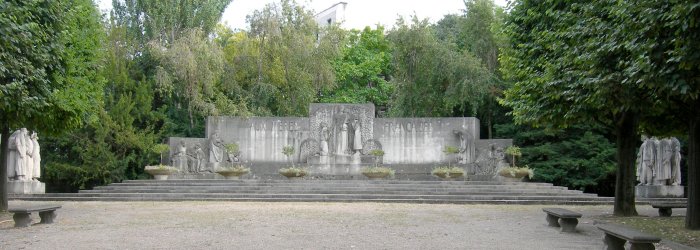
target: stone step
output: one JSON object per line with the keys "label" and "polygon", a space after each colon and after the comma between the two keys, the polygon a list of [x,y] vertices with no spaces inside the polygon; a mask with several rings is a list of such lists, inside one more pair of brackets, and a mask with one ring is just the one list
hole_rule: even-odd
{"label": "stone step", "polygon": [[578,190],[571,190],[561,187],[540,188],[520,187],[493,187],[487,186],[481,187],[477,186],[465,187],[437,187],[415,186],[371,186],[367,185],[363,186],[346,186],[324,185],[289,186],[283,185],[277,186],[273,185],[255,186],[209,185],[186,186],[170,185],[155,185],[111,186],[95,187],[94,190],[122,190],[145,189],[180,189],[205,190],[209,189],[226,190],[286,190],[290,189],[297,190],[345,190],[352,191],[356,190],[360,191],[369,190],[382,191],[380,190],[399,191],[481,191],[485,190],[508,191],[545,191],[566,192],[583,193]]}
{"label": "stone step", "polygon": [[353,188],[364,187],[387,188],[429,188],[433,189],[448,188],[470,188],[493,189],[552,189],[567,190],[567,187],[553,186],[531,186],[499,185],[435,185],[417,184],[413,185],[401,184],[368,184],[364,183],[352,184],[324,184],[312,183],[296,184],[282,183],[278,184],[256,183],[173,183],[153,183],[149,184],[143,183],[138,184],[111,184],[107,186],[100,187],[96,187],[96,189],[110,188],[137,187],[149,186],[150,187],[210,187],[214,186],[219,187],[274,187],[285,188],[308,187],[318,187]]}
{"label": "stone step", "polygon": [[591,196],[595,197],[595,194],[582,194],[574,192],[561,192],[558,190],[548,192],[544,191],[492,190],[470,191],[463,191],[459,190],[455,191],[425,190],[404,190],[400,191],[386,190],[337,190],[331,189],[327,190],[317,189],[293,189],[295,190],[271,189],[259,190],[205,189],[197,190],[176,188],[178,189],[127,189],[105,190],[83,190],[79,193],[257,193],[261,194],[280,193],[285,192],[298,194],[302,193],[311,194],[315,193],[318,194],[438,194],[461,195],[471,195],[475,194],[486,195],[496,195],[500,194],[515,195],[578,195]]}
{"label": "stone step", "polygon": [[611,198],[578,196],[579,195],[569,196],[535,195],[445,195],[423,194],[404,195],[398,194],[323,194],[313,193],[307,194],[285,193],[263,194],[218,193],[85,193],[71,194],[49,193],[48,194],[32,195],[35,197],[120,197],[143,198],[152,198],[156,199],[165,197],[186,199],[211,198],[253,198],[257,199],[264,198],[277,198],[300,199],[310,198],[311,199],[317,199],[321,198],[326,199],[433,199],[456,200],[462,199],[473,200],[538,200],[611,200]]}
{"label": "stone step", "polygon": [[384,199],[380,198],[366,199],[361,199],[352,197],[346,198],[331,199],[323,197],[307,198],[290,198],[286,197],[266,198],[233,198],[229,197],[225,198],[202,198],[204,197],[190,198],[158,197],[112,197],[108,196],[94,197],[52,197],[30,196],[21,198],[22,200],[35,201],[175,201],[220,201],[243,202],[349,202],[397,203],[447,204],[483,204],[538,205],[608,205],[612,204],[612,200],[561,200],[523,199],[518,200],[500,199],[487,199],[483,200],[475,199],[456,199],[452,200],[438,199]]}
{"label": "stone step", "polygon": [[183,180],[126,180],[121,183],[114,183],[110,185],[128,185],[137,183],[158,184],[165,184],[172,183],[180,185],[188,183],[200,183],[209,184],[214,183],[237,184],[309,184],[324,184],[328,183],[337,185],[348,184],[354,185],[369,184],[385,184],[396,185],[400,184],[409,185],[421,185],[425,184],[444,185],[487,185],[510,186],[546,186],[553,187],[552,183],[526,182],[509,182],[487,181],[463,181],[459,180],[445,181],[418,181],[396,180],[320,180],[310,179],[288,180],[263,180],[249,179],[233,180],[211,179],[187,179]]}

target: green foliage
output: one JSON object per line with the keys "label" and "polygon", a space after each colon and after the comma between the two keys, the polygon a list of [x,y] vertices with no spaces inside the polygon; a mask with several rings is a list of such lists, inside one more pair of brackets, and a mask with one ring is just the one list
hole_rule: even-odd
{"label": "green foliage", "polygon": [[226,151],[230,153],[237,153],[239,150],[239,145],[235,143],[229,143],[231,144],[226,144],[225,147]]}
{"label": "green foliage", "polygon": [[444,146],[442,152],[447,155],[451,155],[454,154],[459,153],[459,148],[452,146]]}
{"label": "green foliage", "polygon": [[288,146],[284,146],[282,149],[282,153],[288,157],[292,155],[292,153],[293,155],[295,150],[293,146],[289,145]]}
{"label": "green foliage", "polygon": [[601,129],[593,128],[589,126],[575,126],[566,129],[548,130],[510,124],[511,125],[497,125],[496,129],[498,137],[513,138],[515,144],[521,145],[521,149],[523,156],[520,160],[521,164],[528,166],[537,172],[532,180],[539,181],[581,190],[598,185],[602,181],[609,175],[615,173],[615,146],[601,133]]}
{"label": "green foliage", "polygon": [[376,157],[380,157],[384,155],[386,153],[382,150],[378,149],[374,149],[370,151],[370,155],[372,155]]}
{"label": "green foliage", "polygon": [[460,176],[464,175],[464,171],[462,168],[449,166],[447,167],[437,167],[432,169],[431,171],[431,175],[438,176],[445,176],[445,178],[451,178],[451,176]]}
{"label": "green foliage", "polygon": [[168,144],[156,144],[151,147],[151,152],[152,152],[156,154],[160,154],[168,152],[170,148]]}
{"label": "green foliage", "polygon": [[492,77],[477,58],[467,51],[458,51],[453,45],[448,42],[437,39],[433,27],[425,20],[421,21],[414,17],[410,24],[401,18],[397,21],[396,28],[388,34],[388,38],[393,44],[395,74],[392,81],[396,88],[395,94],[391,102],[390,113],[394,116],[424,117],[437,116],[445,116],[451,114],[453,109],[465,106],[478,107],[492,82]]}
{"label": "green foliage", "polygon": [[341,43],[340,55],[333,61],[333,66],[338,87],[334,89],[325,91],[324,95],[320,99],[321,102],[337,103],[366,103],[371,102],[380,109],[385,109],[392,94],[394,88],[385,80],[392,74],[391,63],[391,58],[392,54],[390,42],[384,37],[384,29],[381,25],[374,29],[366,26],[362,31],[356,30],[351,30],[344,35],[344,39]]}

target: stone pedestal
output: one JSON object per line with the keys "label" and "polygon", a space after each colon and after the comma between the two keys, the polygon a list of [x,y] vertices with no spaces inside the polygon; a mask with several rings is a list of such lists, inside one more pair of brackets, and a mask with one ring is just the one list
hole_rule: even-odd
{"label": "stone pedestal", "polygon": [[643,185],[641,186],[636,186],[635,191],[636,197],[645,198],[684,198],[684,186],[653,185]]}
{"label": "stone pedestal", "polygon": [[6,186],[9,194],[41,194],[45,193],[45,184],[41,182],[37,181],[8,181]]}

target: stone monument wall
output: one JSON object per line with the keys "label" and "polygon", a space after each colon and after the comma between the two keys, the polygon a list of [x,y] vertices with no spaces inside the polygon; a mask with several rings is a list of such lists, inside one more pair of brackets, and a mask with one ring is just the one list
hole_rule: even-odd
{"label": "stone monument wall", "polygon": [[[459,137],[454,131],[463,130],[470,134],[471,138],[479,138],[479,121],[475,118],[377,118],[374,124],[375,137],[381,144],[385,153],[383,159],[385,164],[418,164],[442,162],[447,162],[448,158],[442,151],[445,146],[453,146],[459,148],[461,143]],[[474,141],[468,142],[473,145]]]}
{"label": "stone monument wall", "polygon": [[303,140],[309,137],[309,118],[287,117],[254,117],[250,118],[232,117],[209,117],[207,121],[207,138],[211,138],[211,134],[218,133],[224,144],[235,143],[239,145],[239,149],[241,153],[241,161],[268,162],[286,162],[288,158],[281,152],[284,146],[291,145],[295,147],[295,155],[292,157],[298,162],[300,151],[300,146]]}

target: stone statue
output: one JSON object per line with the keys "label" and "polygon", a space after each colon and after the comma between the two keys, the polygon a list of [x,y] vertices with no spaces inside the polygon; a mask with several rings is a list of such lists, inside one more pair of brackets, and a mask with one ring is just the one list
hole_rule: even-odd
{"label": "stone statue", "polygon": [[655,146],[654,142],[648,139],[645,139],[640,148],[638,159],[639,157],[640,161],[638,163],[638,179],[640,183],[639,185],[652,185],[653,167],[651,167],[655,165]]}
{"label": "stone statue", "polygon": [[31,180],[32,176],[28,171],[28,163],[32,160],[31,156],[34,146],[29,137],[26,128],[21,128],[13,133],[10,137],[10,143],[9,148],[10,150],[8,160],[8,171],[8,176],[10,179],[23,181],[26,180]]}
{"label": "stone statue", "polygon": [[33,163],[32,180],[37,181],[41,176],[40,164],[41,160],[40,151],[40,147],[38,141],[38,134],[34,131],[31,136],[31,140],[33,144],[32,156],[31,157],[33,161]]}
{"label": "stone statue", "polygon": [[194,156],[195,162],[193,168],[193,172],[197,173],[201,172],[204,167],[205,161],[205,154],[202,148],[200,143],[195,144],[195,151]]}
{"label": "stone statue", "polygon": [[8,148],[9,150],[7,160],[8,178],[11,180],[23,180],[25,175],[25,161],[27,149],[24,138],[24,134],[23,130],[26,131],[26,129],[21,129],[14,131],[9,138],[9,143]]}
{"label": "stone statue", "polygon": [[176,151],[171,158],[172,160],[173,166],[179,169],[183,173],[188,171],[188,166],[187,149],[186,145],[184,140],[179,142],[180,143]]}
{"label": "stone statue", "polygon": [[353,135],[353,144],[352,148],[355,154],[358,155],[361,153],[362,149],[361,127],[360,123],[358,119],[354,119],[352,126],[354,130]]}
{"label": "stone statue", "polygon": [[328,142],[330,135],[327,125],[324,123],[321,124],[320,139],[320,155],[323,156],[327,156],[329,152]]}
{"label": "stone statue", "polygon": [[654,137],[650,138],[643,137],[643,142],[640,147],[637,159],[637,173],[640,186],[647,185],[680,185],[680,142],[675,138],[665,138],[660,140]]}
{"label": "stone statue", "polygon": [[671,178],[670,182],[672,186],[677,186],[681,184],[681,175],[680,168],[681,158],[680,147],[681,149],[680,141],[674,137],[675,138],[671,138],[672,143],[672,147],[671,170]]}
{"label": "stone statue", "polygon": [[24,145],[25,143],[27,149],[26,153],[25,162],[25,180],[32,180],[33,176],[34,166],[33,154],[34,148],[34,144],[32,140],[31,135],[29,135],[27,130],[24,136]]}

